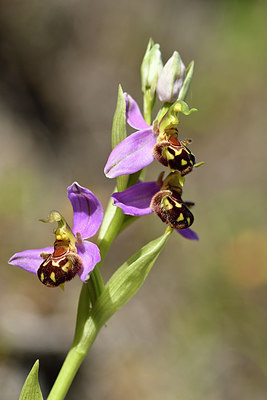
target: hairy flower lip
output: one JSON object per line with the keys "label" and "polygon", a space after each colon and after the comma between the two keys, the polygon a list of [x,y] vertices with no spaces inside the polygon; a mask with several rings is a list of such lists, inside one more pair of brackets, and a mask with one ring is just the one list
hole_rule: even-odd
{"label": "hairy flower lip", "polygon": [[[103,209],[101,203],[91,191],[81,186],[75,181],[67,190],[69,199],[73,208],[73,233],[77,239],[76,246],[78,256],[82,259],[83,267],[78,273],[80,279],[84,282],[86,282],[90,273],[101,258],[99,249],[95,244],[86,240],[94,235],[101,225],[103,217]],[[55,251],[53,247],[48,247],[46,248],[26,250],[15,254],[9,259],[9,264],[17,266],[24,269],[29,272],[36,274],[44,259],[41,255],[42,253],[51,254]]]}

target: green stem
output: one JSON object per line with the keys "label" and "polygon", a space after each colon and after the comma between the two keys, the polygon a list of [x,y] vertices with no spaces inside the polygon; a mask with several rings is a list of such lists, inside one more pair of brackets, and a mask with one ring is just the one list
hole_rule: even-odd
{"label": "green stem", "polygon": [[97,243],[98,246],[100,250],[101,256],[101,260],[98,266],[100,268],[106,256],[111,245],[119,233],[124,219],[124,214],[123,214],[121,209],[117,207],[114,215],[105,233],[104,237],[100,238]]}
{"label": "green stem", "polygon": [[48,400],[57,400],[64,399],[79,368],[84,358],[83,354],[79,353],[76,348],[71,348],[64,362],[52,389],[47,399]]}
{"label": "green stem", "polygon": [[[63,400],[65,397],[79,368],[91,347],[96,337],[98,332],[101,327],[94,324],[92,319],[90,319],[90,326],[87,327],[90,329],[90,335],[86,336],[86,346],[81,345],[81,343],[71,347],[70,351],[68,353],[60,371],[52,389],[47,399],[48,400]],[[81,340],[85,338],[82,335]]]}
{"label": "green stem", "polygon": [[92,272],[91,271],[90,278],[87,284],[90,295],[90,299],[92,304],[93,305],[97,299],[101,294],[104,289],[104,284],[99,268],[99,264],[97,264]]}

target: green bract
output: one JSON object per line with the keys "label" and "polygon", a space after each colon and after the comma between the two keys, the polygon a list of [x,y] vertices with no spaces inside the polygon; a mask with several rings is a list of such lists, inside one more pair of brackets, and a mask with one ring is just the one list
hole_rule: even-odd
{"label": "green bract", "polygon": [[38,359],[35,363],[26,379],[20,395],[19,400],[43,400],[43,398],[39,384],[38,379],[39,360]]}
{"label": "green bract", "polygon": [[179,93],[178,100],[183,100],[185,99],[188,92],[193,75],[194,69],[194,61],[191,61],[186,70],[186,76],[184,80],[183,84]]}
{"label": "green bract", "polygon": [[[112,126],[112,130],[111,139],[112,149],[114,148],[122,141],[126,138],[126,106],[123,91],[121,85],[119,85],[116,109],[114,114]],[[117,178],[117,187],[119,191],[124,190],[127,186],[128,176],[121,176]]]}
{"label": "green bract", "polygon": [[166,104],[159,112],[156,118],[156,121],[160,121],[159,126],[159,132],[163,132],[167,129],[169,129],[173,127],[175,127],[179,124],[179,120],[178,116],[180,112],[185,115],[187,116],[191,114],[192,112],[196,112],[197,110],[196,108],[192,108],[190,109],[186,102],[182,100],[178,100],[169,107],[169,104]]}
{"label": "green bract", "polygon": [[172,229],[167,228],[166,232],[158,238],[150,242],[143,247],[119,267],[107,283],[102,293],[97,300],[88,319],[83,326],[79,327],[77,333],[80,343],[82,335],[85,339],[81,341],[84,345],[82,351],[88,351],[87,346],[86,335],[90,336],[92,328],[96,335],[100,329],[116,311],[118,311],[125,303],[129,301],[143,284],[149,272],[163,248],[172,233]]}

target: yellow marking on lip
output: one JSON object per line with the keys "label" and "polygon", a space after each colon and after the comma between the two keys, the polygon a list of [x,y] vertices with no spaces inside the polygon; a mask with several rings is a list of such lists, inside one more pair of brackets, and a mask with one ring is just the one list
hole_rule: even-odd
{"label": "yellow marking on lip", "polygon": [[183,166],[188,164],[188,162],[186,160],[182,159],[181,161],[181,165],[183,165]]}
{"label": "yellow marking on lip", "polygon": [[169,152],[165,147],[162,152],[162,154],[163,158],[169,160],[174,159],[174,155]]}
{"label": "yellow marking on lip", "polygon": [[166,210],[170,210],[174,207],[173,206],[169,201],[168,199],[163,199],[162,204],[163,202],[163,206]]}
{"label": "yellow marking on lip", "polygon": [[56,283],[55,272],[52,272],[50,275],[51,280],[55,283]]}
{"label": "yellow marking on lip", "polygon": [[65,272],[68,272],[69,270],[69,265],[68,264],[70,263],[65,264],[63,267],[60,268]]}
{"label": "yellow marking on lip", "polygon": [[175,156],[178,156],[182,153],[183,149],[179,149],[179,150],[174,149],[175,151]]}
{"label": "yellow marking on lip", "polygon": [[62,238],[62,236],[58,234],[57,236],[56,234],[56,239],[59,240],[63,239]]}
{"label": "yellow marking on lip", "polygon": [[188,216],[187,221],[189,226],[191,222],[191,220]]}
{"label": "yellow marking on lip", "polygon": [[60,260],[57,260],[53,259],[53,266],[56,267],[60,267]]}
{"label": "yellow marking on lip", "polygon": [[43,262],[43,266],[45,266],[49,264],[51,262],[49,261],[51,260],[47,259]]}
{"label": "yellow marking on lip", "polygon": [[40,277],[42,282],[44,281],[44,272],[43,274],[42,272]]}
{"label": "yellow marking on lip", "polygon": [[184,218],[183,214],[179,214],[181,215],[177,218],[177,222],[185,220],[184,219]]}

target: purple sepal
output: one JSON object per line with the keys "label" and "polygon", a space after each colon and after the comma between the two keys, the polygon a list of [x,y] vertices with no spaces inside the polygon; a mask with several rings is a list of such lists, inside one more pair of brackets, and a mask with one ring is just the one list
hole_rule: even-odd
{"label": "purple sepal", "polygon": [[152,127],[147,129],[138,131],[132,134],[125,139],[116,146],[111,153],[109,157],[106,165],[104,170],[105,174],[108,178],[114,178],[118,176],[131,174],[136,172],[147,166],[153,162],[154,158],[152,152],[152,150],[157,140],[157,139],[152,130]]}
{"label": "purple sepal", "polygon": [[154,181],[152,182],[142,182],[132,186],[122,192],[116,192],[111,196],[114,201],[114,205],[120,207],[125,214],[136,216],[141,216],[146,215],[152,213],[150,206],[151,200],[154,195],[160,190],[160,186]]}
{"label": "purple sepal", "polygon": [[129,94],[125,93],[124,92],[124,96],[126,104],[126,120],[129,125],[135,129],[139,130],[143,130],[148,128],[149,126],[145,121],[136,102],[135,101]]}
{"label": "purple sepal", "polygon": [[83,263],[83,267],[82,269],[78,274],[80,278],[83,282],[87,281],[90,273],[94,268],[97,263],[101,260],[99,248],[94,243],[86,241],[81,242],[83,243],[77,246],[77,251],[78,255],[82,258]]}
{"label": "purple sepal", "polygon": [[26,250],[15,254],[12,256],[8,262],[11,266],[12,265],[22,268],[28,272],[36,274],[38,269],[44,260],[45,259],[40,256],[41,253],[51,254],[55,251],[53,247],[46,247],[48,248],[36,249]]}
{"label": "purple sepal", "polygon": [[85,239],[89,238],[95,234],[98,230],[102,222],[103,216],[103,210],[102,206],[100,202],[94,194],[89,190],[81,186],[75,181],[67,190],[69,199],[72,205],[73,209],[73,228],[72,230],[74,234],[80,233],[82,238]]}
{"label": "purple sepal", "polygon": [[199,240],[199,238],[196,232],[189,228],[181,230],[176,230],[178,233],[187,239],[194,240]]}

